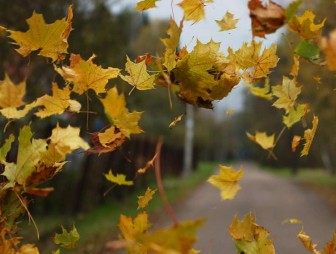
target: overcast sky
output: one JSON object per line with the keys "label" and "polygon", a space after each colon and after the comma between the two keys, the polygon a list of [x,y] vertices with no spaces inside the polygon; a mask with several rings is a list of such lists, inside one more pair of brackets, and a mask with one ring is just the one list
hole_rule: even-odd
{"label": "overcast sky", "polygon": [[[228,47],[235,49],[240,48],[243,42],[249,42],[252,40],[251,23],[249,16],[249,11],[247,6],[249,0],[214,0],[214,3],[207,4],[205,8],[206,12],[206,19],[194,24],[191,22],[185,22],[183,32],[181,38],[181,46],[187,45],[188,50],[192,50],[198,38],[203,43],[207,43],[212,39],[217,42],[221,42],[221,50],[225,53]],[[159,0],[157,3],[157,8],[146,11],[152,19],[167,19],[174,15],[175,22],[179,22],[182,19],[183,13],[181,8],[177,4],[182,1],[178,0],[173,0],[173,5],[171,0]],[[243,103],[243,99],[242,95],[243,85],[241,84],[234,88],[234,89],[227,98],[225,98],[220,102],[214,105],[219,109],[225,109],[229,108],[235,110],[241,110]],[[235,17],[239,19],[236,29],[219,33],[219,29],[215,20],[221,20],[227,11],[233,13]],[[267,46],[276,42],[284,31],[283,29],[279,29],[275,34],[267,35],[263,45]],[[276,2],[285,7],[293,0],[280,0]],[[135,0],[124,0],[123,5],[135,5],[137,1]]]}

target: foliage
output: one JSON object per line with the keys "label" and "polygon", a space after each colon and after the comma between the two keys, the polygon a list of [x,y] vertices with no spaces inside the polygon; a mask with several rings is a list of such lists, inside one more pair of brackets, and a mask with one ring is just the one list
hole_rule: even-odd
{"label": "foliage", "polygon": [[[30,196],[47,196],[54,188],[42,186],[45,182],[60,173],[67,162],[67,155],[80,148],[88,153],[107,153],[119,148],[134,135],[144,132],[138,124],[143,112],[131,111],[127,108],[125,99],[116,86],[108,86],[109,81],[119,78],[140,91],[163,87],[168,90],[168,95],[175,94],[183,101],[198,107],[213,108],[213,102],[225,98],[240,81],[246,82],[255,95],[272,101],[275,108],[284,110],[283,121],[285,130],[304,119],[310,113],[308,104],[297,102],[302,89],[298,82],[299,64],[296,60],[290,78],[284,75],[282,85],[273,85],[268,80],[263,89],[256,89],[253,84],[266,80],[277,66],[279,59],[276,44],[264,49],[261,41],[245,42],[238,50],[228,49],[226,54],[220,51],[221,44],[212,40],[206,43],[197,40],[196,46],[190,52],[184,47],[178,50],[179,42],[184,23],[190,21],[196,23],[205,18],[205,9],[213,0],[183,0],[179,5],[185,14],[179,24],[171,18],[167,37],[162,40],[165,47],[163,54],[154,57],[147,53],[138,57],[133,61],[127,56],[124,70],[112,67],[105,68],[94,63],[94,54],[86,60],[80,54],[68,53],[68,37],[72,31],[73,9],[69,6],[67,17],[46,24],[42,14],[34,13],[26,21],[29,27],[25,32],[1,26],[0,30],[14,46],[15,50],[24,58],[37,53],[41,57],[46,58],[45,63],[57,76],[58,82],[49,83],[53,94],[37,97],[30,103],[24,102],[25,82],[15,85],[5,72],[5,78],[0,84],[0,112],[8,121],[4,133],[8,137],[0,149],[0,160],[3,180],[0,184],[0,249],[2,253],[40,253],[33,244],[20,244],[18,220],[24,212],[35,223],[29,211]],[[171,209],[166,201],[167,210],[175,225],[169,228],[150,231],[151,226],[147,213],[144,209],[155,193],[149,189],[139,200],[139,206],[142,210],[133,218],[120,213],[119,227],[122,235],[120,239],[109,244],[110,248],[125,248],[130,253],[198,253],[192,247],[196,239],[197,230],[201,227],[205,220],[201,219],[191,221],[177,222]],[[252,20],[252,32],[254,37],[261,37],[274,32],[286,22],[290,30],[296,33],[302,38],[294,51],[295,59],[304,58],[315,64],[322,64],[319,47],[324,52],[328,70],[334,70],[335,49],[333,32],[328,38],[321,36],[321,31],[325,23],[325,19],[320,23],[315,23],[315,14],[308,10],[301,16],[294,13],[298,6],[292,4],[287,11],[279,5],[271,1],[265,7],[260,0],[250,0],[248,6]],[[275,253],[274,248],[266,230],[257,224],[255,218],[248,214],[241,222],[235,217],[229,229],[235,242],[238,253]],[[82,114],[80,97],[86,98],[86,110],[87,130],[83,127],[74,127],[69,124],[63,127],[57,122],[47,137],[38,139],[31,129],[32,122],[39,124],[40,119],[57,115]],[[210,177],[209,182],[219,188],[223,199],[232,199],[240,188],[236,182],[244,175],[242,170],[235,172],[231,167],[221,166],[220,175]],[[134,181],[150,168],[154,167],[159,191],[162,199],[166,199],[160,176],[160,142],[152,159],[146,163],[145,167],[134,173],[134,180],[126,180],[126,175],[109,173],[105,175],[106,179],[117,185],[133,185]],[[90,132],[89,127],[90,102],[92,94],[104,109],[110,125],[84,138],[84,132]],[[282,134],[269,136],[264,132],[256,132],[255,136],[248,134],[250,138],[274,157],[273,150]],[[69,232],[62,227],[62,234],[55,234],[54,242],[62,248],[74,248],[79,236],[75,227]],[[308,156],[318,125],[318,117],[313,114],[312,128],[304,131],[303,138],[305,143],[301,151],[301,156]],[[228,12],[219,23],[222,30],[234,29],[237,21]],[[307,250],[313,253],[319,253],[307,235],[302,231],[298,236]],[[144,0],[137,4],[136,9],[143,11],[156,6],[156,1]],[[333,240],[326,245],[322,253],[332,253],[335,249],[335,235]],[[18,124],[23,123],[18,134],[11,133],[10,127],[13,122]],[[9,154],[13,149],[17,155],[15,160],[9,160]],[[294,148],[298,146],[298,135],[293,135],[295,141]],[[29,123],[19,122],[21,118],[28,119]],[[14,140],[18,144],[16,148],[13,144]],[[171,127],[179,120],[176,118]],[[54,253],[60,253],[59,249]]]}

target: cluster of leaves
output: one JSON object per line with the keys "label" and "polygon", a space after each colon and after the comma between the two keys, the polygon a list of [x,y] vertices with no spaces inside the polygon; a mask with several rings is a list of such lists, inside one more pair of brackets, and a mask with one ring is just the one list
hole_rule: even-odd
{"label": "cluster of leaves", "polygon": [[[163,56],[153,57],[149,53],[132,60],[127,56],[124,71],[112,67],[104,68],[93,63],[94,55],[87,60],[76,54],[69,54],[67,40],[72,30],[73,8],[69,7],[67,17],[47,25],[42,15],[34,12],[27,22],[30,28],[25,32],[11,30],[0,26],[0,32],[4,32],[16,47],[16,51],[24,57],[34,52],[50,61],[55,71],[63,80],[63,84],[51,83],[52,94],[42,96],[29,103],[24,101],[26,83],[14,84],[7,75],[0,83],[0,113],[11,122],[29,116],[29,112],[34,111],[32,120],[70,113],[75,114],[81,113],[82,106],[75,98],[88,95],[89,89],[94,92],[103,106],[110,125],[99,132],[91,134],[91,145],[80,136],[80,127],[62,127],[58,124],[52,129],[51,136],[45,139],[35,139],[29,125],[23,126],[17,137],[10,135],[0,149],[0,160],[4,181],[0,183],[0,252],[5,253],[39,253],[37,248],[31,244],[20,245],[20,239],[14,236],[18,229],[17,223],[20,215],[25,212],[31,217],[28,208],[29,204],[28,195],[46,196],[52,191],[52,187],[42,188],[38,186],[59,173],[66,162],[66,155],[77,149],[83,149],[90,153],[107,153],[115,150],[134,134],[144,132],[138,125],[142,112],[130,112],[126,106],[125,96],[114,87],[107,89],[107,83],[111,80],[119,77],[135,89],[146,90],[161,86],[176,94],[185,102],[199,107],[212,108],[213,101],[223,99],[242,81],[246,82],[252,94],[270,100],[275,99],[273,106],[284,111],[283,123],[288,129],[304,118],[310,110],[308,105],[297,101],[302,89],[297,82],[300,57],[315,63],[321,62],[319,54],[323,49],[329,70],[336,70],[336,62],[335,31],[327,38],[320,36],[324,21],[319,24],[314,23],[314,14],[308,10],[301,16],[295,15],[300,2],[293,3],[286,10],[272,1],[265,5],[259,0],[251,0],[248,4],[252,21],[252,32],[255,37],[261,37],[274,32],[286,22],[289,29],[299,34],[302,39],[294,51],[294,65],[290,77],[284,77],[281,85],[271,85],[268,76],[277,65],[279,59],[276,53],[276,44],[264,49],[261,41],[253,40],[249,43],[245,43],[237,50],[228,48],[226,54],[220,52],[220,44],[212,40],[207,43],[197,42],[193,50],[189,52],[185,46],[178,50],[184,23],[189,22],[197,23],[204,18],[206,5],[211,4],[213,0],[184,0],[178,5],[184,10],[184,18],[178,23],[171,18],[167,38],[162,39],[165,49]],[[111,248],[119,247],[126,248],[129,253],[199,253],[191,247],[196,240],[195,234],[199,227],[204,223],[204,219],[179,223],[170,228],[149,233],[150,225],[146,211],[142,211],[134,218],[121,215],[119,226],[122,235],[120,240],[111,243]],[[256,224],[256,219],[249,214],[240,222],[236,216],[229,230],[239,253],[274,253],[274,246],[268,238],[269,233],[262,227]],[[222,199],[233,199],[240,188],[237,183],[243,174],[242,170],[234,171],[232,167],[220,166],[220,174],[209,178],[209,182],[220,189]],[[307,155],[318,125],[318,118],[314,115],[311,129],[306,129],[302,137],[297,135],[293,137],[292,149],[295,150],[301,139],[306,140],[300,156]],[[80,237],[75,227],[69,232],[62,227],[62,234],[55,234],[54,242],[63,248],[73,248]],[[269,136],[263,132],[258,132],[254,135],[248,134],[249,138],[271,153],[276,143],[274,135]],[[318,252],[308,236],[301,232],[298,236],[307,249],[313,253],[335,253],[336,238],[327,244],[323,252]],[[227,12],[222,19],[216,21],[222,31],[234,29],[238,21],[231,12]],[[121,185],[132,185],[133,181],[126,180],[125,175],[120,174],[114,175],[111,170],[105,177],[113,183]],[[135,9],[142,11],[155,7],[157,0],[143,0],[138,3]],[[138,201],[139,209],[144,209],[155,192],[149,189]],[[7,155],[16,139],[18,144],[16,161],[7,161]],[[156,159],[156,155],[143,168],[138,170],[138,175],[146,172],[153,164]],[[169,127],[174,126],[183,116],[178,116]],[[264,87],[257,86],[261,81],[266,81]],[[89,114],[89,102],[85,113]],[[55,253],[61,253],[59,248]]]}

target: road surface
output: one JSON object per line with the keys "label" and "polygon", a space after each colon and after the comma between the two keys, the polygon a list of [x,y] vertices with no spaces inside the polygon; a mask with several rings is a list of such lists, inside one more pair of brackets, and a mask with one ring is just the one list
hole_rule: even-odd
{"label": "road surface", "polygon": [[[310,235],[316,243],[320,243],[319,247],[331,239],[333,231],[336,230],[336,212],[330,207],[314,192],[301,186],[294,182],[279,178],[270,173],[259,170],[255,164],[249,164],[245,163],[243,166],[245,175],[240,183],[242,189],[234,200],[225,201],[221,201],[220,197],[219,190],[207,183],[202,184],[194,191],[174,208],[179,221],[195,219],[202,217],[208,217],[207,221],[204,227],[200,230],[198,235],[199,239],[195,247],[206,254],[232,254],[236,253],[233,242],[228,232],[228,228],[235,214],[238,213],[240,219],[247,213],[251,211],[256,213],[257,223],[271,232],[270,237],[274,242],[276,253],[283,254],[306,254],[308,253],[296,237],[302,226],[308,235]],[[154,224],[161,226],[172,224],[163,210],[160,215],[154,216]],[[304,225],[282,224],[283,221],[292,218],[296,218],[302,220]]]}

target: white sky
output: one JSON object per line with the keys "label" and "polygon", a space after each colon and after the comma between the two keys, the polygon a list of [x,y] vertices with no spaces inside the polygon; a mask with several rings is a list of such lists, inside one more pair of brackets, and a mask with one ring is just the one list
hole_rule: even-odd
{"label": "white sky", "polygon": [[[225,53],[228,47],[235,49],[239,49],[244,42],[248,42],[252,40],[251,23],[249,16],[248,3],[249,0],[214,0],[214,3],[207,4],[205,8],[206,14],[206,19],[194,24],[191,22],[185,22],[183,31],[181,37],[181,46],[187,45],[189,51],[195,46],[197,38],[203,43],[207,43],[212,39],[217,42],[221,42],[221,50]],[[172,15],[177,23],[182,19],[183,13],[182,9],[177,4],[182,0],[159,0],[157,3],[157,8],[146,11],[152,19],[169,19]],[[223,112],[223,108],[225,110],[229,108],[235,110],[242,110],[243,102],[242,90],[244,89],[242,83],[236,87],[234,89],[227,98],[224,98],[221,102],[215,103],[215,110]],[[219,28],[215,20],[221,20],[227,11],[233,13],[235,17],[239,19],[236,29],[219,33]],[[279,29],[275,34],[267,35],[264,41],[264,46],[269,46],[270,44],[275,43],[284,31],[284,29]],[[275,0],[275,2],[285,7],[294,0]],[[133,0],[123,0],[124,5],[134,5],[139,1]]]}

